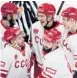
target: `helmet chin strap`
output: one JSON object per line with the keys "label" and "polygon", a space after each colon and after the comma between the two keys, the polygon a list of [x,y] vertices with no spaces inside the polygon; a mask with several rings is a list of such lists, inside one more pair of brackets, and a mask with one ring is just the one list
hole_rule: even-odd
{"label": "helmet chin strap", "polygon": [[53,51],[57,46],[56,47],[55,43],[53,43],[52,48]]}
{"label": "helmet chin strap", "polygon": [[46,24],[44,27],[45,28],[46,28],[49,22],[48,20]]}
{"label": "helmet chin strap", "polygon": [[52,26],[48,27],[46,26],[48,25],[51,20],[52,22],[53,17],[49,22],[48,20],[48,16],[47,18],[47,22],[45,26],[44,25],[44,29],[50,29],[51,27]]}

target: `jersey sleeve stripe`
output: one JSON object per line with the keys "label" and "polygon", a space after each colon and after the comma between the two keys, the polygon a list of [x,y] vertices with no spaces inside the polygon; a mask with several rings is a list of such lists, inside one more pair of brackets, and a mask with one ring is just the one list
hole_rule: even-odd
{"label": "jersey sleeve stripe", "polygon": [[7,73],[9,71],[2,69],[0,71],[6,72]]}
{"label": "jersey sleeve stripe", "polygon": [[54,78],[52,77],[45,72],[43,70],[42,75],[48,78]]}
{"label": "jersey sleeve stripe", "polygon": [[46,78],[41,74],[37,77],[40,78]]}
{"label": "jersey sleeve stripe", "polygon": [[77,60],[77,55],[72,55],[74,56],[74,60]]}
{"label": "jersey sleeve stripe", "polygon": [[2,78],[6,78],[7,74],[1,73],[0,74]]}

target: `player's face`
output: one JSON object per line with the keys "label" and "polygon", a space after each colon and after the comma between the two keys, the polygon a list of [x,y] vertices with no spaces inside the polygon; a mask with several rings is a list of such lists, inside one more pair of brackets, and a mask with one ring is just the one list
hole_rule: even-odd
{"label": "player's face", "polygon": [[44,26],[47,24],[47,16],[45,14],[41,13],[38,12],[38,19],[43,27]]}
{"label": "player's face", "polygon": [[8,14],[7,17],[8,22],[9,20],[10,27],[15,25],[16,20],[18,19],[18,15],[16,14],[11,14],[13,15]]}
{"label": "player's face", "polygon": [[69,22],[67,18],[66,17],[62,17],[62,21],[65,28],[68,29],[69,27],[68,21]]}
{"label": "player's face", "polygon": [[16,38],[16,42],[19,47],[23,47],[24,45],[24,39],[22,34],[18,35]]}
{"label": "player's face", "polygon": [[69,31],[72,33],[75,33],[77,29],[77,21],[73,20],[72,21],[70,20],[69,25],[70,23],[69,29],[70,27]]}
{"label": "player's face", "polygon": [[18,15],[17,14],[13,14],[13,19],[15,22],[18,18]]}
{"label": "player's face", "polygon": [[75,20],[70,18],[71,19],[69,19],[65,17],[62,18],[63,22],[63,23],[66,29],[68,29],[68,31],[72,31],[76,29],[75,26],[76,28],[76,21]]}
{"label": "player's face", "polygon": [[46,40],[44,40],[43,43],[43,50],[46,52],[50,52],[52,49],[53,43],[49,42]]}

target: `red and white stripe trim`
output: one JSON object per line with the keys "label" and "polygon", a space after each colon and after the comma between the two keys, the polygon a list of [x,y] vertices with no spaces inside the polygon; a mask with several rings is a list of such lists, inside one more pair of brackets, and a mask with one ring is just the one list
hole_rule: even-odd
{"label": "red and white stripe trim", "polygon": [[2,69],[0,69],[0,74],[2,78],[6,78],[7,74],[8,74],[8,70]]}

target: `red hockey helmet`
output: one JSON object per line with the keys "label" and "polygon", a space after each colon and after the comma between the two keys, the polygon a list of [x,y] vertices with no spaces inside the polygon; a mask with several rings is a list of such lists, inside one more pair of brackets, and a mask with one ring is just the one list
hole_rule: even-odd
{"label": "red hockey helmet", "polygon": [[55,7],[51,4],[45,3],[41,5],[40,5],[38,9],[38,12],[46,14],[50,14],[54,15],[56,11]]}
{"label": "red hockey helmet", "polygon": [[3,39],[7,42],[8,42],[14,38],[21,33],[21,30],[19,28],[13,27],[8,28],[4,33],[4,35]]}
{"label": "red hockey helmet", "polygon": [[62,15],[63,17],[74,18],[72,19],[77,20],[77,9],[73,7],[70,7],[66,9],[62,12],[61,16]]}
{"label": "red hockey helmet", "polygon": [[6,16],[8,14],[12,14],[16,13],[17,15],[18,11],[18,7],[13,3],[7,2],[8,3],[4,3],[1,8],[1,12],[2,16]]}
{"label": "red hockey helmet", "polygon": [[55,42],[59,40],[60,38],[61,40],[61,32],[60,32],[56,29],[52,29],[50,30],[45,30],[44,33],[44,40],[47,40],[49,42]]}

